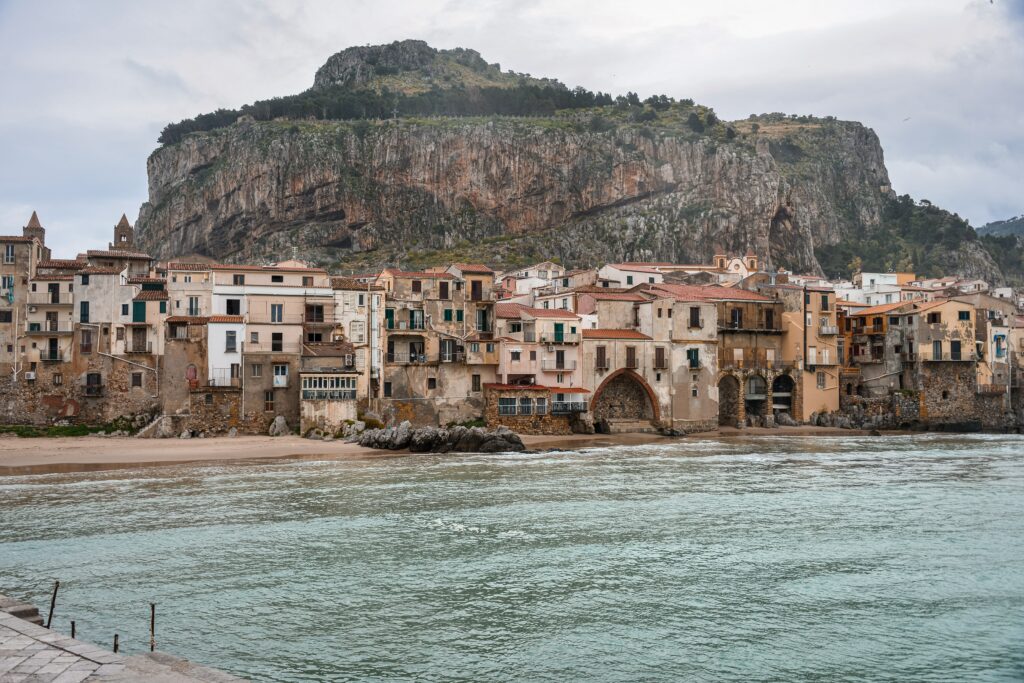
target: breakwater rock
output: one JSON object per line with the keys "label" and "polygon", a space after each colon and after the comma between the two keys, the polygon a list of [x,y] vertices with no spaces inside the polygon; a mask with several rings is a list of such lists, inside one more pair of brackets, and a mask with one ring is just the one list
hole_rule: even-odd
{"label": "breakwater rock", "polygon": [[491,453],[524,451],[525,447],[519,436],[504,426],[491,431],[478,427],[469,428],[462,426],[446,428],[429,427],[413,428],[407,420],[395,427],[368,430],[359,435],[358,440],[359,445],[371,448],[391,450],[408,449],[413,452],[432,452],[436,453],[459,452]]}

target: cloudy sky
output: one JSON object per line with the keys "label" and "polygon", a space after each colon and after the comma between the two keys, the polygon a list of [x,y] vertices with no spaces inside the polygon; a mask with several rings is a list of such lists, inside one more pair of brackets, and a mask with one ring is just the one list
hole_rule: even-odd
{"label": "cloudy sky", "polygon": [[420,37],[436,47],[471,47],[502,67],[614,93],[667,94],[711,105],[724,119],[771,111],[835,116],[864,122],[880,135],[895,190],[932,201],[969,219],[973,225],[1024,213],[1024,0],[743,0],[636,2],[596,0],[345,0],[98,0],[92,3],[51,0],[0,0],[0,234],[16,233],[36,208],[48,231],[48,241],[62,256],[105,243],[122,211],[133,221],[147,194],[145,163],[164,124],[199,113],[308,89],[318,66],[343,47]]}

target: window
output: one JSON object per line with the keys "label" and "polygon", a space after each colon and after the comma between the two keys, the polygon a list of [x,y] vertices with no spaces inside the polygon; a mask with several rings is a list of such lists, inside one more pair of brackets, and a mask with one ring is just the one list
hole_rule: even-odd
{"label": "window", "polygon": [[531,350],[529,356],[530,361],[536,361],[537,359],[537,351],[535,350]]}
{"label": "window", "polygon": [[659,307],[657,310],[657,318],[662,318],[662,308]]}
{"label": "window", "polygon": [[55,385],[63,385],[63,377],[61,373],[54,373],[52,376],[52,383]]}
{"label": "window", "polygon": [[[774,310],[770,309],[765,309],[765,329],[774,329]],[[809,325],[810,323],[810,317],[809,319]]]}
{"label": "window", "polygon": [[383,393],[384,397],[389,398],[392,396],[392,382],[384,382],[383,389]]}
{"label": "window", "polygon": [[826,376],[825,372],[816,372],[817,387],[820,391],[826,388]]}
{"label": "window", "polygon": [[439,283],[439,299],[444,300],[449,299],[449,283],[444,281]]}
{"label": "window", "polygon": [[454,318],[454,313],[453,309],[444,309],[443,314],[443,318],[445,322],[452,322]]}
{"label": "window", "polygon": [[829,311],[829,296],[826,294],[821,294],[821,306],[820,310],[824,312]]}
{"label": "window", "polygon": [[503,397],[498,399],[498,414],[507,416],[516,414],[516,398],[509,398]]}
{"label": "window", "polygon": [[80,351],[84,354],[92,353],[93,340],[92,342],[93,335],[93,331],[89,329],[82,329],[80,333]]}
{"label": "window", "polygon": [[258,344],[259,342],[259,333],[256,331],[252,331],[250,334],[250,343],[254,344]]}
{"label": "window", "polygon": [[283,333],[272,333],[271,348],[271,352],[283,352]]}
{"label": "window", "polygon": [[[14,275],[3,275],[0,279],[0,287],[5,289],[9,289],[14,288]],[[32,287],[35,287],[34,283]]]}
{"label": "window", "polygon": [[436,390],[437,384],[436,378],[432,377],[427,379],[427,390]]}
{"label": "window", "polygon": [[125,303],[121,305],[121,316],[125,316],[129,315],[129,304]]}
{"label": "window", "polygon": [[206,393],[204,399],[206,405],[212,405],[214,401],[212,393]]}
{"label": "window", "polygon": [[463,310],[459,309],[460,310],[456,310],[456,322],[463,322],[464,318],[464,314]]}
{"label": "window", "polygon": [[941,314],[938,312],[927,313],[927,324],[937,324],[941,322]]}
{"label": "window", "polygon": [[531,415],[533,412],[533,400],[527,397],[523,397],[519,399],[519,408],[518,413],[521,415]]}
{"label": "window", "polygon": [[470,348],[470,352],[473,353],[479,353],[480,347],[479,343],[475,342],[471,342],[469,346]]}
{"label": "window", "polygon": [[271,310],[271,323],[279,323],[283,322],[283,304],[271,304],[270,308]]}
{"label": "window", "polygon": [[961,342],[958,340],[952,340],[950,343],[950,354],[951,360],[961,360]]}
{"label": "window", "polygon": [[357,298],[357,305],[362,308],[365,304],[365,295],[360,293]]}
{"label": "window", "polygon": [[302,287],[313,287],[314,284],[312,276],[302,276]]}
{"label": "window", "polygon": [[323,340],[321,332],[307,332],[306,339],[307,343],[321,343]]}
{"label": "window", "polygon": [[4,263],[11,264],[15,262],[15,248],[13,244],[5,244]]}
{"label": "window", "polygon": [[481,375],[477,374],[473,374],[471,378],[471,391],[476,392],[481,392]]}
{"label": "window", "polygon": [[595,349],[595,368],[600,370],[608,368],[607,355],[606,356],[607,350],[605,346],[597,346]]}
{"label": "window", "polygon": [[82,276],[81,274],[81,285],[86,286],[84,285],[89,285],[89,280],[90,276],[87,274],[83,274]]}
{"label": "window", "polygon": [[115,337],[117,341],[124,341],[125,337],[125,328],[120,326],[116,328]]}
{"label": "window", "polygon": [[229,353],[233,353],[237,351],[236,344],[236,331],[225,331],[225,352]]}
{"label": "window", "polygon": [[932,355],[934,360],[941,360],[942,356],[942,341],[938,340],[933,341]]}
{"label": "window", "polygon": [[568,309],[568,298],[562,298],[561,301],[561,307],[564,311]]}
{"label": "window", "polygon": [[274,283],[283,283],[284,281],[283,275],[272,275],[271,278],[271,282]]}
{"label": "window", "polygon": [[80,323],[90,323],[89,316],[89,301],[81,301],[80,304]]}
{"label": "window", "polygon": [[422,293],[422,282],[419,280],[412,280],[411,283],[411,291],[414,293]]}
{"label": "window", "polygon": [[509,333],[518,333],[522,331],[522,325],[521,321],[509,321]]}
{"label": "window", "polygon": [[183,282],[186,283],[191,283],[192,281],[192,276],[190,275],[185,275],[183,278]]}
{"label": "window", "polygon": [[236,316],[241,314],[240,299],[226,299],[226,314]]}
{"label": "window", "polygon": [[632,346],[626,346],[626,361],[625,368],[635,369],[637,368],[636,347]]}
{"label": "window", "polygon": [[245,276],[242,274],[233,274],[232,281],[233,285],[240,286],[245,284]]}
{"label": "window", "polygon": [[547,415],[547,398],[536,398],[535,401],[535,414],[540,416],[541,415]]}
{"label": "window", "polygon": [[275,386],[281,385],[282,386],[287,386],[287,378],[289,373],[288,370],[289,368],[287,364],[273,364],[273,373]]}
{"label": "window", "polygon": [[274,412],[274,393],[271,389],[264,392],[264,412]]}
{"label": "window", "polygon": [[160,301],[159,304],[159,311],[162,315],[167,313],[167,301]]}
{"label": "window", "polygon": [[521,359],[521,353],[518,349],[510,352],[510,358],[512,362],[519,362]]}
{"label": "window", "polygon": [[687,355],[688,367],[692,369],[700,367],[699,352],[699,348],[690,348],[692,349],[687,349],[686,354]]}
{"label": "window", "polygon": [[187,315],[192,316],[196,316],[200,315],[199,298],[198,296],[188,296],[188,302]]}
{"label": "window", "polygon": [[251,377],[258,378],[262,377],[262,365],[254,363],[255,364],[251,364]]}
{"label": "window", "polygon": [[970,310],[963,310],[958,312],[958,320],[963,321],[970,321],[971,317],[970,316]]}
{"label": "window", "polygon": [[364,321],[353,321],[350,325],[350,335],[352,343],[365,343],[365,325]]}
{"label": "window", "polygon": [[892,326],[899,326],[900,322],[900,320],[899,316],[889,316],[888,323]]}
{"label": "window", "polygon": [[0,322],[8,323],[12,322],[12,316],[13,312],[10,310],[4,310],[0,312]]}
{"label": "window", "polygon": [[654,365],[656,369],[663,369],[667,368],[666,355],[664,347],[656,347],[655,350],[655,365]]}
{"label": "window", "polygon": [[142,372],[134,372],[131,376],[131,387],[137,387],[142,388]]}
{"label": "window", "polygon": [[743,313],[742,309],[738,308],[731,308],[730,311],[730,319],[731,327],[738,329],[743,327]]}
{"label": "window", "polygon": [[627,285],[632,285],[633,283],[633,276],[629,275],[626,277],[626,281]]}
{"label": "window", "polygon": [[324,306],[321,304],[310,304],[305,306],[305,321],[311,323],[322,323],[325,321],[324,312]]}
{"label": "window", "polygon": [[485,349],[487,353],[493,353],[496,346],[492,343],[488,343],[485,345]]}

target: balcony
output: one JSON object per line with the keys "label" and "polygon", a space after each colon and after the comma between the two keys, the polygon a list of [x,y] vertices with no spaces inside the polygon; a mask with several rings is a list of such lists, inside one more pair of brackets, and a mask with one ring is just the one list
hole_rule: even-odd
{"label": "balcony", "polygon": [[272,354],[276,353],[289,354],[299,353],[301,350],[301,343],[293,341],[286,341],[277,342],[272,341],[268,342],[246,342],[241,345],[243,353],[252,354]]}
{"label": "balcony", "polygon": [[184,314],[189,317],[198,317],[202,316],[201,310],[197,307],[189,307]]}
{"label": "balcony", "polygon": [[73,323],[69,321],[49,321],[27,322],[25,330],[28,335],[42,335],[69,334],[73,333]]}
{"label": "balcony", "polygon": [[750,324],[746,324],[742,321],[720,321],[718,325],[718,331],[755,332],[777,334],[781,334],[783,330],[779,327],[774,326],[767,326],[763,323]]}
{"label": "balcony", "polygon": [[440,353],[440,362],[445,363],[463,363],[466,359],[466,354],[462,352],[452,352],[448,353]]}
{"label": "balcony", "polygon": [[83,387],[84,391],[83,392],[86,397],[100,397],[104,395],[104,386],[99,384],[88,384]]}
{"label": "balcony", "polygon": [[627,359],[624,364],[623,367],[627,369],[638,369],[639,365],[637,359]]}
{"label": "balcony", "polygon": [[52,306],[71,306],[73,303],[73,294],[70,292],[59,292],[55,293],[49,292],[29,292],[27,296],[27,302],[29,305]]}
{"label": "balcony", "polygon": [[152,342],[148,341],[135,341],[130,339],[126,341],[125,350],[125,354],[148,354],[152,353]]}
{"label": "balcony", "polygon": [[543,371],[560,372],[570,372],[575,370],[577,366],[577,360],[565,360],[560,362],[554,359],[541,359],[541,368]]}
{"label": "balcony", "polygon": [[408,353],[387,353],[385,357],[387,363],[402,364],[426,364],[433,361],[426,354]]}
{"label": "balcony", "polygon": [[852,331],[854,335],[864,335],[885,334],[885,328],[881,325],[876,326],[866,326],[858,328],[854,328]]}
{"label": "balcony", "polygon": [[[579,333],[544,333],[539,336],[539,342],[545,344],[575,344],[579,343],[580,337]],[[524,341],[533,341],[531,339]]]}
{"label": "balcony", "polygon": [[403,331],[410,330],[410,331],[425,330],[425,321],[400,321],[386,320],[386,329],[390,331],[393,330]]}
{"label": "balcony", "polygon": [[700,329],[704,327],[704,319],[689,319],[687,323],[688,329]]}
{"label": "balcony", "polygon": [[731,359],[720,357],[719,358],[719,368],[724,370],[733,369],[756,370],[782,370],[793,367],[793,361],[754,359]]}
{"label": "balcony", "polygon": [[196,341],[205,338],[205,327],[197,325],[176,324],[165,327],[165,339],[168,341]]}
{"label": "balcony", "polygon": [[853,357],[854,362],[862,364],[877,363],[882,363],[884,359],[881,355],[863,354],[855,354]]}
{"label": "balcony", "polygon": [[826,325],[828,326],[819,326],[818,332],[819,336],[833,336],[839,334],[839,330],[837,326]]}
{"label": "balcony", "polygon": [[40,361],[45,363],[68,362],[69,359],[65,358],[64,354],[59,351],[42,350],[40,353]]}
{"label": "balcony", "polygon": [[977,394],[982,395],[999,395],[1006,394],[1008,389],[1008,384],[979,384],[977,387]]}
{"label": "balcony", "polygon": [[600,371],[606,371],[610,369],[610,363],[606,360],[596,360],[595,363],[595,370]]}
{"label": "balcony", "polygon": [[939,356],[933,355],[924,358],[921,360],[935,362],[972,362],[977,360],[977,355],[973,352],[964,352],[956,354],[945,352]]}
{"label": "balcony", "polygon": [[356,400],[356,389],[303,389],[301,396],[303,400]]}
{"label": "balcony", "polygon": [[588,403],[585,401],[553,401],[551,404],[551,414],[556,415],[561,415],[575,413],[585,413],[588,409]]}

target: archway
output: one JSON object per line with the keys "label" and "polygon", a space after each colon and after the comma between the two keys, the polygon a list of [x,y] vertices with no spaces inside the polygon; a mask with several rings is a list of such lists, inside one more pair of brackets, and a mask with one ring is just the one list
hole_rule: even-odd
{"label": "archway", "polygon": [[729,375],[724,375],[720,380],[718,384],[719,414],[719,424],[723,426],[728,426],[735,427],[739,419],[739,406],[740,384],[736,377]]}
{"label": "archway", "polygon": [[795,386],[794,380],[787,374],[782,374],[775,378],[772,383],[772,410],[773,414],[786,413],[792,417]]}
{"label": "archway", "polygon": [[634,421],[656,421],[661,418],[657,400],[651,388],[641,377],[631,370],[621,369],[605,379],[595,393],[591,409],[595,423],[609,420]]}
{"label": "archway", "polygon": [[764,416],[767,412],[767,383],[765,379],[759,375],[752,375],[746,380],[745,405],[745,409],[747,418],[753,426],[753,420]]}

